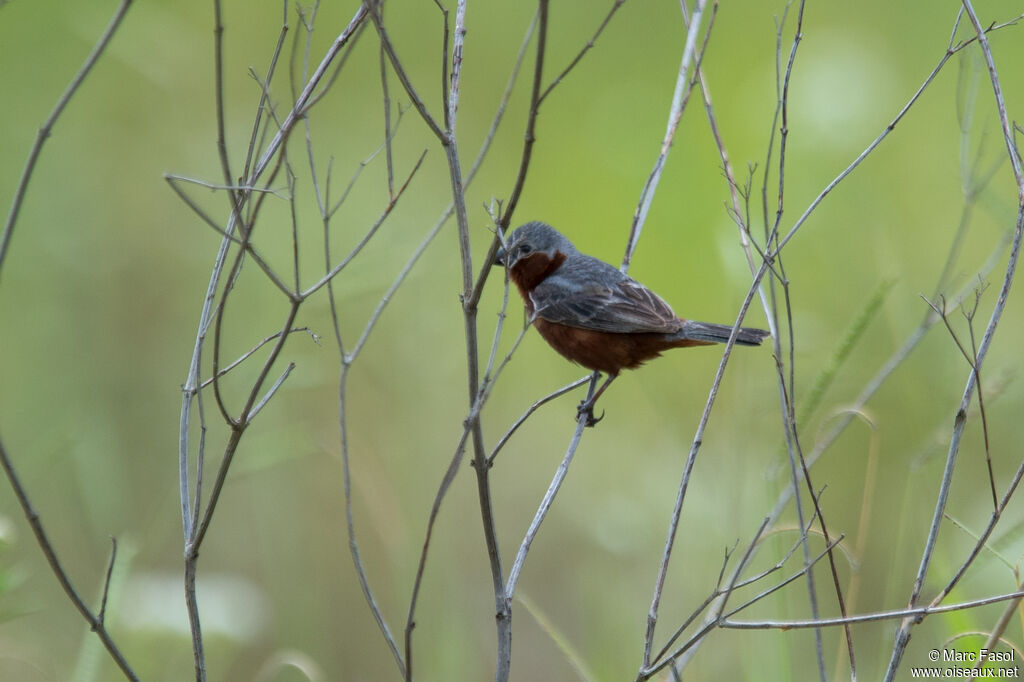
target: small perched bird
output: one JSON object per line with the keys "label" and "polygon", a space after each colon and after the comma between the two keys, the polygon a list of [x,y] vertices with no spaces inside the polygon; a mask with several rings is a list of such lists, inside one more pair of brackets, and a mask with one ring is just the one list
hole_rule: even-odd
{"label": "small perched bird", "polygon": [[[608,378],[592,398],[580,404],[578,414],[587,416],[587,426],[592,426],[604,416],[594,419],[593,408],[598,398],[623,369],[633,369],[667,349],[727,342],[732,326],[692,321],[677,317],[669,305],[655,293],[609,264],[578,251],[566,237],[544,222],[529,222],[507,235],[506,246],[497,252],[495,264],[504,266],[521,294],[531,321],[548,344],[566,358],[588,369],[607,374]],[[736,344],[758,346],[770,332],[754,328],[739,328]]]}

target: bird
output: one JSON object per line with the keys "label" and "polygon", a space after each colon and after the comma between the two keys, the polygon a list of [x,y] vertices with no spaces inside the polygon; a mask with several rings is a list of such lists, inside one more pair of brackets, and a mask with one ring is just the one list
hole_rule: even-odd
{"label": "bird", "polygon": [[[579,251],[568,238],[546,223],[534,221],[522,225],[506,236],[504,246],[497,250],[493,265],[504,267],[523,299],[528,317],[543,339],[555,350],[569,360],[590,370],[607,375],[607,379],[589,400],[585,399],[578,407],[577,418],[586,415],[586,426],[594,426],[604,415],[595,419],[593,413],[594,404],[622,370],[636,368],[668,349],[725,343],[732,333],[732,326],[695,321],[678,317],[668,303],[648,288],[608,263]],[[771,332],[756,328],[740,327],[734,343],[746,346],[758,346]]]}

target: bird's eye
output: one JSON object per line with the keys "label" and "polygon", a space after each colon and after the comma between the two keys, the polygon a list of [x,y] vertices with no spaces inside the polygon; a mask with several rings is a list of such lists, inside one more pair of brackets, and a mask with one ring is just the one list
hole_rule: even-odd
{"label": "bird's eye", "polygon": [[522,243],[518,248],[519,254],[524,255],[528,254],[532,251],[532,247],[527,243]]}

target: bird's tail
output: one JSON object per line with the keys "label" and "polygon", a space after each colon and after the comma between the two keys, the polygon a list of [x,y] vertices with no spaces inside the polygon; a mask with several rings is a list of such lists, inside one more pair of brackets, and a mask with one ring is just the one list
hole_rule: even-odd
{"label": "bird's tail", "polygon": [[[728,341],[732,330],[732,326],[719,324],[701,322],[690,320],[683,320],[681,329],[669,338],[683,342],[688,341],[700,343],[724,343]],[[738,331],[736,341],[737,345],[758,346],[770,333],[762,329],[741,327]]]}

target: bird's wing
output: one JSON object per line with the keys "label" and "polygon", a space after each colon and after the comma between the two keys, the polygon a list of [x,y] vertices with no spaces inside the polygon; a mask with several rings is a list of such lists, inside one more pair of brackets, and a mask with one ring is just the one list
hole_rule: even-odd
{"label": "bird's wing", "polygon": [[581,283],[556,275],[546,279],[533,289],[530,295],[536,316],[551,322],[586,329],[619,333],[659,332],[672,333],[680,329],[680,321],[666,302],[650,290],[632,279],[624,276],[616,282],[592,281]]}

